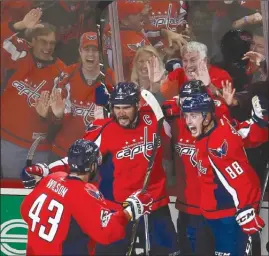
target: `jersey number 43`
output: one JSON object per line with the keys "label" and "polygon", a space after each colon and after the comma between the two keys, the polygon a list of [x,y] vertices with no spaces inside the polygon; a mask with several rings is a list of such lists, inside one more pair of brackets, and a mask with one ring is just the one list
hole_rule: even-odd
{"label": "jersey number 43", "polygon": [[[39,237],[49,242],[51,242],[54,238],[58,229],[58,226],[62,216],[64,207],[57,201],[53,199],[52,199],[49,204],[48,206],[48,210],[52,212],[56,207],[56,212],[54,217],[49,217],[48,221],[51,225],[50,229],[46,232],[46,228],[44,225],[40,225],[40,227],[38,233]],[[35,232],[36,226],[40,221],[40,213],[44,203],[47,199],[47,195],[46,194],[42,194],[36,199],[31,208],[29,212],[29,216],[32,220],[31,232]]]}

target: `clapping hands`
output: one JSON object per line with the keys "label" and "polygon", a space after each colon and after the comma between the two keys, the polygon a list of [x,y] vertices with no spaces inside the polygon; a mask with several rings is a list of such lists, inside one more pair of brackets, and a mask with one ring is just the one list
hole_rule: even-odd
{"label": "clapping hands", "polygon": [[63,117],[64,113],[65,105],[65,99],[62,98],[60,89],[57,88],[52,90],[51,95],[49,91],[42,91],[39,98],[35,102],[34,106],[37,112],[41,117],[46,118],[48,117],[49,112],[50,108],[55,117],[59,119]]}

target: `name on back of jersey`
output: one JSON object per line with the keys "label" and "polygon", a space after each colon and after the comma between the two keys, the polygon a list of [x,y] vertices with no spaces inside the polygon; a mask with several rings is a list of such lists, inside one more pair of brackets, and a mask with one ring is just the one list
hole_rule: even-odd
{"label": "name on back of jersey", "polygon": [[59,183],[53,179],[50,179],[47,184],[46,187],[50,189],[50,190],[63,197],[65,197],[66,194],[68,190],[68,188],[67,188],[60,183]]}

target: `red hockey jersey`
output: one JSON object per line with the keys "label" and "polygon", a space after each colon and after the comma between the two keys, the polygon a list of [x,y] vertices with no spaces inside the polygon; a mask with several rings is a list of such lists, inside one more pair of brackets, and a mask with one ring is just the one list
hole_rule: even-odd
{"label": "red hockey jersey", "polygon": [[199,173],[199,177],[201,188],[201,210],[203,215],[209,219],[213,219],[234,216],[237,210],[241,209],[247,206],[252,206],[257,209],[261,194],[261,190],[258,176],[248,161],[244,148],[244,143],[242,138],[232,126],[224,119],[220,119],[220,120],[214,129],[206,136],[204,136],[196,141],[195,145],[197,152],[196,160]]}
{"label": "red hockey jersey", "polygon": [[[195,141],[186,125],[185,119],[183,117],[176,118],[171,121],[171,130],[173,146],[174,149],[173,154],[173,158],[176,171],[177,186],[176,191],[177,200],[176,203],[176,208],[184,212],[196,215],[201,215],[200,206],[200,186],[198,178],[196,165],[197,163],[195,159],[196,150],[195,147]],[[214,100],[216,108],[216,116],[221,117],[224,115],[230,117],[229,109],[226,104],[219,99],[215,98]],[[172,104],[177,105],[176,99],[168,101]]]}
{"label": "red hockey jersey", "polygon": [[[65,116],[62,122],[62,127],[54,140],[54,143],[52,147],[52,151],[60,157],[64,157],[70,146],[75,140],[81,138],[85,133],[87,127],[94,119],[94,112],[96,108],[96,105],[100,105],[105,106],[108,102],[109,95],[105,85],[101,81],[101,75],[107,85],[109,80],[101,74],[100,76],[100,80],[92,82],[95,84],[90,85],[86,82],[82,74],[81,68],[81,64],[74,64],[74,65],[67,67],[64,71],[68,76],[59,83],[58,88],[62,89],[65,96],[66,100]],[[112,87],[112,83],[108,86]]]}
{"label": "red hockey jersey", "polygon": [[125,236],[125,228],[128,221],[123,211],[115,213],[111,213],[101,193],[91,184],[82,182],[79,178],[71,177],[66,173],[62,172],[58,172],[49,175],[41,180],[37,186],[24,200],[21,206],[21,213],[29,228],[28,231],[27,255],[93,255],[93,252],[89,252],[95,242],[103,244],[108,244],[124,238]]}
{"label": "red hockey jersey", "polygon": [[[149,0],[149,11],[148,15],[144,18],[145,22],[144,28],[147,37],[154,46],[160,47],[164,46],[168,47],[168,42],[161,37],[160,33],[161,29],[167,29],[176,32],[183,29],[186,22],[186,16],[187,12],[186,1],[180,0],[182,1],[172,0],[169,1],[165,0]],[[179,30],[178,27],[182,27]]]}
{"label": "red hockey jersey", "polygon": [[[177,188],[176,193],[177,199],[176,204],[176,208],[184,212],[197,215],[201,214],[200,207],[200,185],[197,173],[197,163],[195,155],[196,154],[195,141],[188,129],[186,125],[185,120],[182,116],[171,121],[171,129],[174,152],[173,158],[175,163],[177,182]],[[268,130],[260,128],[259,126],[251,121],[247,121],[240,123],[236,120],[232,120],[226,116],[230,117],[228,107],[221,101],[215,98],[216,114],[217,118],[222,118],[227,122],[231,123],[243,139],[244,147],[255,147],[268,140]]]}
{"label": "red hockey jersey", "polygon": [[[142,188],[146,172],[148,166],[148,162],[152,152],[153,140],[156,132],[157,124],[156,118],[152,112],[144,112],[140,110],[139,121],[138,126],[134,129],[126,129],[117,124],[113,119],[95,120],[91,129],[84,137],[84,139],[96,140],[104,157],[111,153],[114,167],[113,174],[113,193],[115,201],[121,202],[132,193],[137,190]],[[148,192],[153,196],[154,200],[160,200],[153,204],[153,209],[155,209],[168,204],[168,197],[166,193],[166,178],[164,170],[162,166],[162,158],[168,158],[164,154],[170,155],[170,132],[168,129],[168,125],[165,121],[162,133],[162,145],[159,145],[152,171],[148,188]]]}

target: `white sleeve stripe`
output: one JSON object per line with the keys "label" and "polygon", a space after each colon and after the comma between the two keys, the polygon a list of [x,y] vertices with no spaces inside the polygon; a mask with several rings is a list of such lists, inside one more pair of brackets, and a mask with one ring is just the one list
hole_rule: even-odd
{"label": "white sleeve stripe", "polygon": [[66,157],[60,160],[58,160],[50,164],[49,163],[49,167],[48,165],[49,169],[51,169],[55,167],[64,165],[68,165],[68,157]]}
{"label": "white sleeve stripe", "polygon": [[229,192],[233,199],[236,208],[238,211],[239,201],[238,196],[236,190],[231,186],[230,185],[224,176],[215,165],[214,163],[208,155],[209,160],[217,175],[221,182],[224,186],[227,191]]}
{"label": "white sleeve stripe", "polygon": [[250,127],[246,128],[242,128],[237,131],[240,136],[244,139],[249,135],[250,131]]}
{"label": "white sleeve stripe", "polygon": [[246,231],[254,231],[252,230],[256,231],[260,231],[254,227],[251,228],[242,228]]}
{"label": "white sleeve stripe", "polygon": [[4,49],[9,53],[11,54],[11,58],[14,62],[15,61],[26,56],[27,54],[27,52],[23,50],[24,51],[18,51],[16,47],[12,42],[7,39],[7,40],[4,41],[3,45],[3,49]]}
{"label": "white sleeve stripe", "polygon": [[170,137],[171,139],[172,136],[171,131],[171,127],[167,121],[165,120],[164,119],[163,124],[164,130],[166,135]]}
{"label": "white sleeve stripe", "polygon": [[100,134],[94,142],[100,149],[101,141],[101,132]]}

